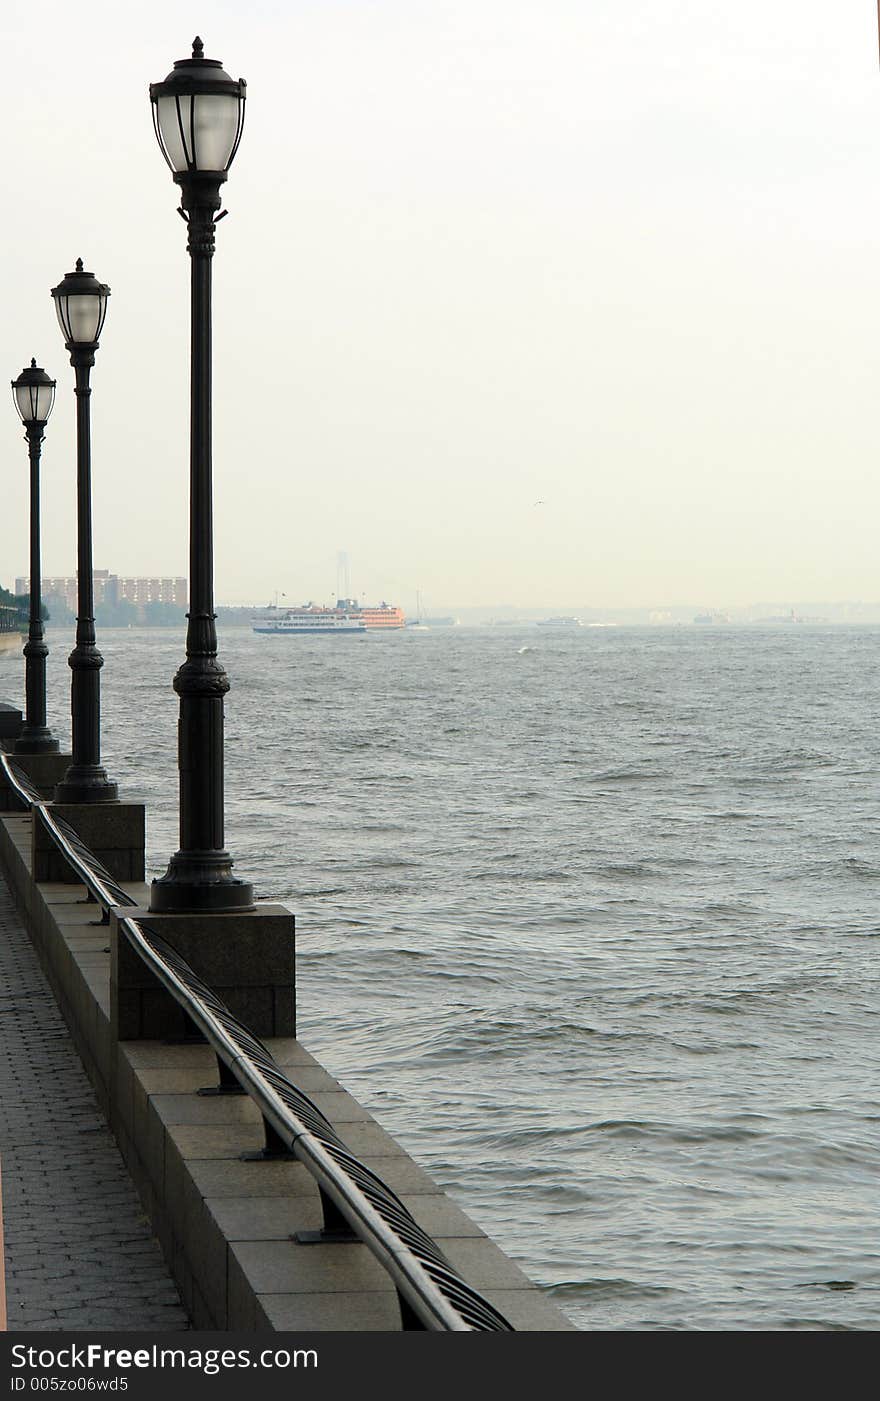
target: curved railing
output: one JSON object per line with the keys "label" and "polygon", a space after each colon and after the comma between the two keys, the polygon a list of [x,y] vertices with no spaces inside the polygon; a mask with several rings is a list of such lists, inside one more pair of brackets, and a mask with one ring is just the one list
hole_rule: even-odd
{"label": "curved railing", "polygon": [[137,903],[124,890],[69,824],[48,808],[40,791],[9,755],[0,751],[0,767],[9,789],[25,809],[30,811],[49,833],[60,853],[77,873],[91,898],[101,905],[106,923],[110,907],[129,905]]}
{"label": "curved railing", "polygon": [[15,765],[9,755],[0,750],[0,763],[7,785],[13,794],[21,803],[26,810],[35,804],[42,804],[44,800],[39,790],[22,770]]}
{"label": "curved railing", "polygon": [[256,1157],[292,1157],[305,1164],[317,1183],[324,1212],[323,1230],[298,1233],[301,1243],[361,1240],[386,1268],[398,1293],[403,1327],[448,1331],[512,1331],[512,1325],[477,1291],[466,1282],[387,1184],[353,1155],[323,1113],[290,1079],[266,1048],[179,955],[144,921],[125,912],[136,903],[100,864],[72,829],[50,811],[39,793],[6,754],[0,753],[0,767],[13,794],[42,822],[66,861],[108,918],[112,909],[121,933],[216,1053],[220,1080],[217,1092],[249,1094],[261,1112],[267,1145]]}

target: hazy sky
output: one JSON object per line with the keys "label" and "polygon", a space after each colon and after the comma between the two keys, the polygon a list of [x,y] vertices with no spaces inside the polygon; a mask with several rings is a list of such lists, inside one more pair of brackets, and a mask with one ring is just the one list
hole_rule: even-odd
{"label": "hazy sky", "polygon": [[[494,604],[609,607],[691,601],[711,607],[768,598],[880,599],[880,77],[874,7],[808,0],[313,0],[124,4],[47,2],[3,8],[5,245],[4,342],[8,380],[34,355],[60,382],[44,450],[44,573],[75,569],[73,380],[48,292],[78,257],[113,290],[92,384],[95,563],[119,573],[186,573],[188,484],[188,261],[175,188],[153,137],[147,90],[201,34],[208,54],[248,81],[248,120],[227,187],[214,267],[216,600],[325,599],[335,588],[337,551],[349,552],[354,591],[411,605]],[[27,449],[9,396],[3,432],[0,583],[27,568]]]}

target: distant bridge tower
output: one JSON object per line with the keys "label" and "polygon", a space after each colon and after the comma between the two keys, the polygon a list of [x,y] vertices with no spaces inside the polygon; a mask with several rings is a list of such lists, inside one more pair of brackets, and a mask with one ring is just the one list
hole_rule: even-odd
{"label": "distant bridge tower", "polygon": [[339,551],[337,558],[337,599],[349,599],[351,595],[349,555],[344,551]]}

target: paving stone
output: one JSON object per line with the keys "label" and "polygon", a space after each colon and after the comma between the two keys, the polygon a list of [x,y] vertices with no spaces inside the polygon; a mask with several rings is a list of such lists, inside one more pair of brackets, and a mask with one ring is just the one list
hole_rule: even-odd
{"label": "paving stone", "polygon": [[[11,1330],[34,1331],[104,1329],[182,1331],[190,1324],[127,1172],[5,884],[0,879],[0,1154],[2,1166],[8,1325]],[[81,957],[101,964],[85,943]]]}

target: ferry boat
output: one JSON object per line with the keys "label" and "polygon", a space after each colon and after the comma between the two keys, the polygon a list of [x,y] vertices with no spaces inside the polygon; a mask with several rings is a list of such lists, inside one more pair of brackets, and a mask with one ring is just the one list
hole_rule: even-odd
{"label": "ferry boat", "polygon": [[541,626],[568,627],[580,627],[583,625],[580,618],[573,616],[555,616],[549,618],[538,620],[537,625]]}
{"label": "ferry boat", "polygon": [[359,606],[355,600],[339,600],[340,604],[352,611],[354,615],[363,618],[367,630],[395,630],[405,628],[406,618],[401,608],[384,602],[372,607],[364,606]]}
{"label": "ferry boat", "polygon": [[305,635],[311,634],[360,635],[373,631],[385,631],[401,629],[405,626],[405,616],[400,608],[384,602],[374,606],[362,606],[356,600],[339,598],[334,608],[309,602],[299,607],[281,608],[271,604],[262,615],[252,618],[253,632],[265,634]]}

